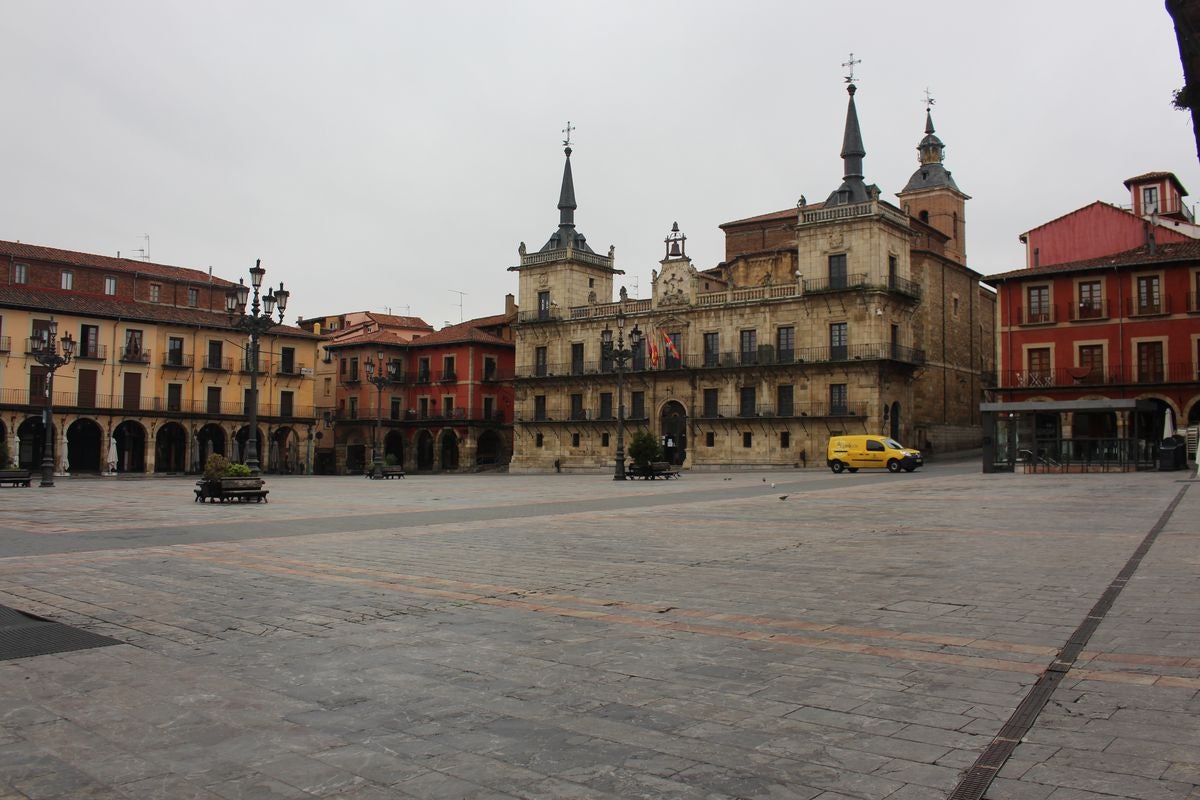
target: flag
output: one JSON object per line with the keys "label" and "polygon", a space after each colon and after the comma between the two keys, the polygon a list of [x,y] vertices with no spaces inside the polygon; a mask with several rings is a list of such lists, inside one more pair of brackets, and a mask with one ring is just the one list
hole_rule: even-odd
{"label": "flag", "polygon": [[659,330],[663,337],[666,348],[675,359],[679,359],[680,355],[678,350],[670,335],[664,330]]}
{"label": "flag", "polygon": [[655,343],[655,337],[651,336],[647,336],[646,339],[648,346],[650,359],[652,367],[658,365],[659,351]]}

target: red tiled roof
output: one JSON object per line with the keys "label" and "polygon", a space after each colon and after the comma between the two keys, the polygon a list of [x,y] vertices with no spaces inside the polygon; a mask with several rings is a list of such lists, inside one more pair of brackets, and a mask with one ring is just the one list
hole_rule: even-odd
{"label": "red tiled roof", "polygon": [[221,286],[233,286],[232,282],[209,274],[207,271],[166,265],[132,259],[111,257],[15,242],[0,241],[0,257],[46,261],[81,267],[91,267],[124,273],[141,273],[179,281],[208,282]]}
{"label": "red tiled roof", "polygon": [[[128,321],[196,326],[230,330],[234,329],[224,312],[215,312],[197,308],[169,306],[78,292],[31,288],[23,286],[0,286],[0,307],[17,308],[25,310]],[[270,333],[319,338],[310,332],[290,325],[280,324],[271,329]]]}
{"label": "red tiled roof", "polygon": [[411,328],[428,330],[432,331],[433,327],[420,318],[411,316],[400,316],[388,314],[372,312],[366,314],[382,326]]}
{"label": "red tiled roof", "polygon": [[1008,272],[982,276],[982,280],[988,282],[1019,278],[1035,279],[1043,275],[1090,271],[1096,269],[1129,266],[1134,267],[1153,264],[1200,260],[1200,240],[1186,242],[1159,244],[1152,253],[1146,245],[1131,250],[1086,260],[1040,267],[1019,269]]}
{"label": "red tiled roof", "polygon": [[469,343],[492,344],[513,347],[513,343],[486,332],[477,327],[478,321],[473,320],[446,327],[440,330],[413,340],[410,344],[415,346],[434,345],[440,345],[452,343]]}

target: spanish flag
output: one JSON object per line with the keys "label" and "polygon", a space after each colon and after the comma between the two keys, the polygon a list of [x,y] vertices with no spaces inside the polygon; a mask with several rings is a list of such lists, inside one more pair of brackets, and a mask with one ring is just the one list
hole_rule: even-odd
{"label": "spanish flag", "polygon": [[659,330],[664,340],[666,348],[675,359],[679,359],[680,355],[678,349],[668,333],[664,330]]}
{"label": "spanish flag", "polygon": [[659,351],[655,341],[655,337],[651,336],[647,336],[646,338],[651,364],[653,366],[658,366]]}

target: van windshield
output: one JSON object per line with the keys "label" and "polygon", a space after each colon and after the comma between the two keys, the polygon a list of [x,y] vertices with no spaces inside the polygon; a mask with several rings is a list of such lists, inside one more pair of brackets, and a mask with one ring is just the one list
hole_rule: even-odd
{"label": "van windshield", "polygon": [[896,449],[901,450],[908,449],[893,439],[888,438],[884,440],[886,445],[892,449]]}

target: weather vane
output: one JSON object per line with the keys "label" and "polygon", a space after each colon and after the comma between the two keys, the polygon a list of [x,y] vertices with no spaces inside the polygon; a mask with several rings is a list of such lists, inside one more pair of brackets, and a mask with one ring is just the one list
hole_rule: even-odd
{"label": "weather vane", "polygon": [[861,59],[855,59],[852,51],[849,55],[849,60],[842,63],[842,66],[848,68],[848,74],[845,78],[846,83],[855,83],[854,70],[854,66],[861,63]]}
{"label": "weather vane", "polygon": [[567,126],[562,132],[567,135],[565,139],[564,138],[563,145],[566,147],[570,147],[571,144],[570,139],[572,131],[576,128],[572,126],[570,121],[568,121]]}
{"label": "weather vane", "polygon": [[931,94],[930,90],[927,86],[924,92],[925,96],[925,102],[927,109],[931,109],[931,107],[935,104],[935,100]]}

